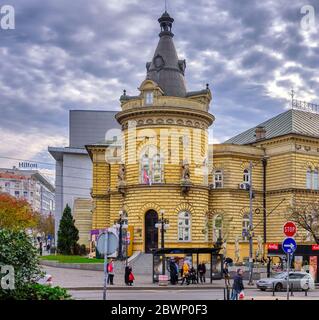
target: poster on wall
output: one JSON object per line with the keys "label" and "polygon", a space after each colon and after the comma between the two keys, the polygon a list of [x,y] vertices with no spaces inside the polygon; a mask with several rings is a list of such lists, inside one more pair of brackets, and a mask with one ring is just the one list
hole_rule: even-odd
{"label": "poster on wall", "polygon": [[302,271],[303,261],[303,256],[295,256],[294,259],[294,267],[295,271]]}
{"label": "poster on wall", "polygon": [[310,256],[309,261],[309,272],[313,278],[316,283],[317,281],[317,276],[318,260],[318,256]]}

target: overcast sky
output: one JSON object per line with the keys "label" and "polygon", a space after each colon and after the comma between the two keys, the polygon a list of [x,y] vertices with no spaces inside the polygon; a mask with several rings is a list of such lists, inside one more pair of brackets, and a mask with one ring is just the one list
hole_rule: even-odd
{"label": "overcast sky", "polygon": [[[151,59],[158,41],[159,26],[157,20],[164,10],[164,0],[44,0],[2,0],[0,4],[9,4],[15,7],[16,30],[0,30],[0,156],[50,162],[54,162],[47,150],[48,146],[66,146],[68,142],[68,110],[75,109],[119,110],[119,98],[125,88],[129,95],[137,94],[137,88],[146,75],[145,63]],[[188,90],[200,90],[209,82],[214,96],[210,110],[216,117],[214,128],[214,142],[221,142],[282,112],[289,107],[289,92],[293,86],[298,99],[319,103],[319,75],[318,71],[319,43],[319,0],[198,0],[194,1],[178,0],[168,0],[168,11],[175,19],[173,30],[175,43],[180,58],[187,59],[186,78]],[[301,27],[301,8],[305,5],[312,5],[315,10],[315,26],[307,30]],[[18,162],[0,158],[0,166],[12,166]]]}

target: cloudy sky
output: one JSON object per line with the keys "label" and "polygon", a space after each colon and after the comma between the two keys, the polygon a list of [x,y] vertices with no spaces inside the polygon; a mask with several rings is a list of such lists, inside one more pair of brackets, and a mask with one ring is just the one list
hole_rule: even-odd
{"label": "cloudy sky", "polygon": [[[145,63],[151,59],[158,41],[159,26],[157,20],[164,8],[164,0],[78,0],[74,1],[60,0],[1,0],[0,7],[6,3],[15,7],[15,30],[0,30],[0,167],[11,166],[18,162],[3,157],[34,160],[54,163],[47,151],[48,146],[66,146],[68,142],[68,110],[75,109],[119,110],[119,98],[125,88],[130,95],[137,94],[137,88],[145,77]],[[194,1],[178,0],[168,0],[168,10],[175,19],[174,28],[176,46],[180,57],[187,60],[186,78],[189,91],[203,89],[209,82],[213,93],[211,111],[216,117],[213,134],[215,142],[220,142],[273,116],[282,112],[289,107],[289,92],[293,86],[298,99],[319,103],[319,60],[319,0],[198,0]],[[306,5],[312,5],[315,11],[315,26],[301,25],[302,17],[301,8]]]}

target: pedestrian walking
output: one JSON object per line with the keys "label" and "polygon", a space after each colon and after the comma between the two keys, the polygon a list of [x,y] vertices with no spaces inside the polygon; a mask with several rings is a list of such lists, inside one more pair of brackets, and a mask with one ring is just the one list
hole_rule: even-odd
{"label": "pedestrian walking", "polygon": [[132,271],[132,268],[130,268],[130,271],[128,277],[128,282],[129,286],[132,286],[135,279],[134,275]]}
{"label": "pedestrian walking", "polygon": [[128,285],[129,285],[129,274],[131,273],[132,269],[130,265],[128,264],[125,268],[125,276],[124,274],[125,284]]}
{"label": "pedestrian walking", "polygon": [[176,276],[177,272],[175,263],[174,259],[171,259],[170,262],[169,267],[170,277],[170,281],[172,285],[175,285],[177,281],[176,280],[177,277]]}
{"label": "pedestrian walking", "polygon": [[229,265],[227,260],[225,260],[223,267],[223,273],[225,281],[225,285],[226,287],[230,287],[230,278],[229,269]]}
{"label": "pedestrian walking", "polygon": [[206,281],[205,274],[206,276],[206,266],[204,262],[203,262],[199,264],[198,267],[198,271],[200,279],[201,284],[202,283],[205,283]]}
{"label": "pedestrian walking", "polygon": [[186,279],[186,284],[188,285],[190,284],[189,273],[189,266],[187,262],[185,261],[182,268],[182,281],[181,285],[183,285]]}
{"label": "pedestrian walking", "polygon": [[113,283],[114,275],[114,264],[112,258],[109,263],[107,265],[107,270],[108,274],[107,283],[111,285],[115,284]]}
{"label": "pedestrian walking", "polygon": [[39,246],[39,255],[42,256],[43,254],[43,245],[42,241],[40,241]]}
{"label": "pedestrian walking", "polygon": [[243,278],[243,271],[242,269],[238,269],[234,278],[234,280],[232,290],[231,300],[238,300],[238,296],[240,295],[244,296],[243,291],[244,291]]}

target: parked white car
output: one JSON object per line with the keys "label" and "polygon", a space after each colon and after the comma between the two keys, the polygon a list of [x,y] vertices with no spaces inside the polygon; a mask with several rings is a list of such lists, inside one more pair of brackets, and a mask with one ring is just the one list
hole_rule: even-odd
{"label": "parked white car", "polygon": [[[294,291],[301,290],[315,290],[315,283],[312,277],[309,273],[305,272],[296,272],[294,271],[289,273],[289,286],[292,287]],[[261,279],[256,282],[257,288],[263,291],[270,290],[280,291],[287,288],[287,272],[281,272],[270,278]]]}

